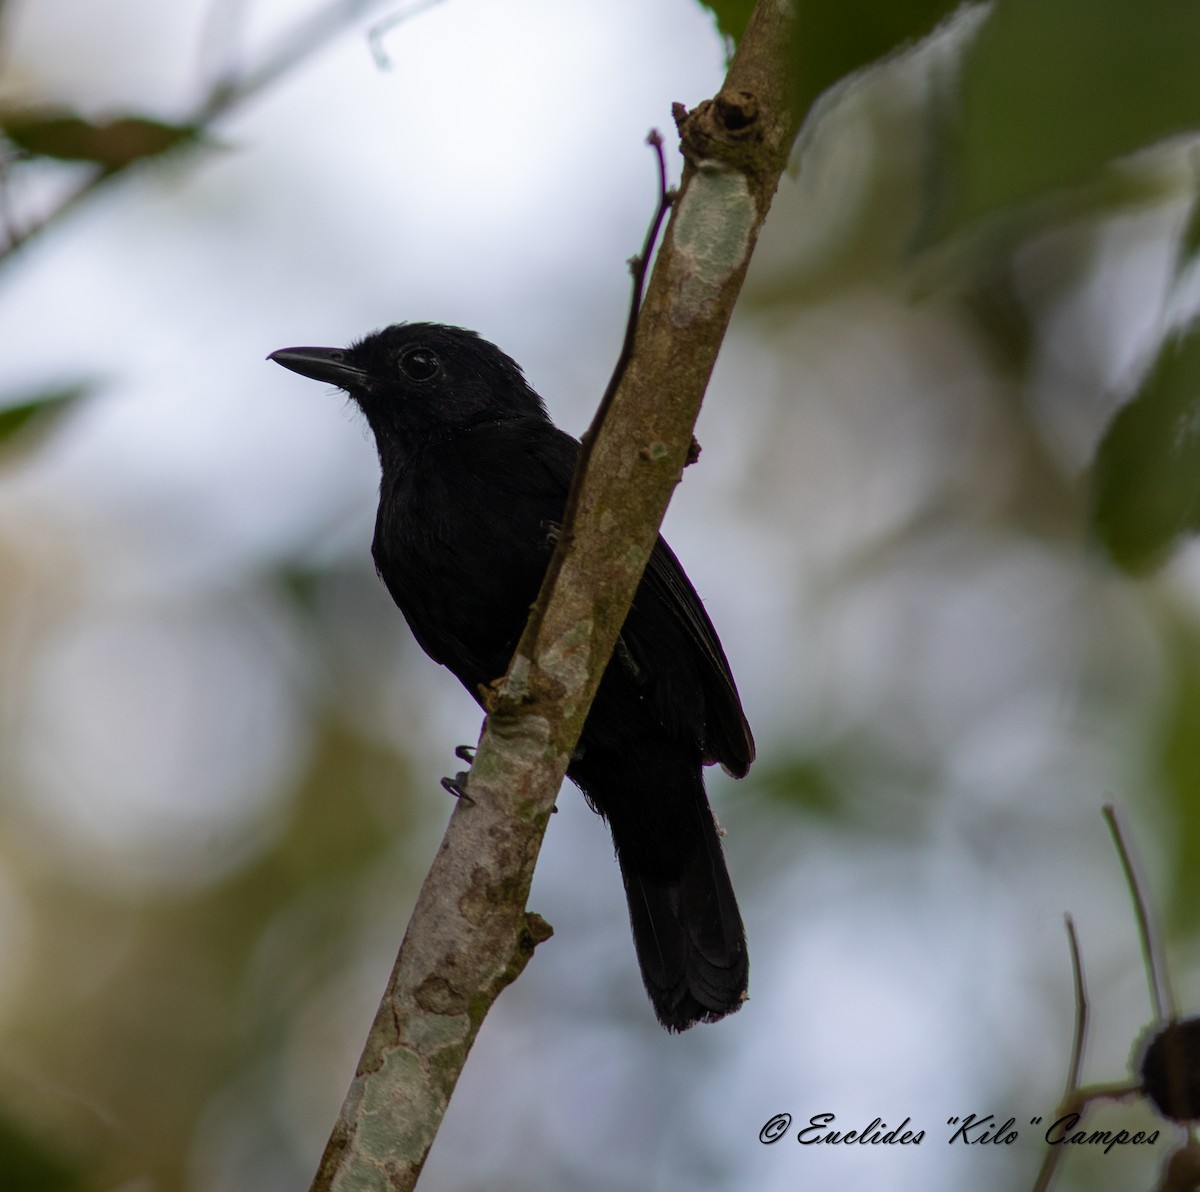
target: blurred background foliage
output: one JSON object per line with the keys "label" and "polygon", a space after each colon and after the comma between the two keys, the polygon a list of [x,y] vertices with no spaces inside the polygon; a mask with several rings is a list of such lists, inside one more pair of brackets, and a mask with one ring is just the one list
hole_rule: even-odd
{"label": "blurred background foliage", "polygon": [[[1107,797],[1125,806],[1159,910],[1183,1005],[1196,1008],[1200,904],[1200,351],[1196,329],[1200,8],[1186,0],[998,0],[989,7],[907,0],[852,5],[800,0],[796,87],[812,109],[766,230],[698,428],[705,454],[681,487],[666,526],[726,641],[761,748],[754,774],[739,786],[712,779],[755,958],[751,1002],[735,1020],[673,1040],[658,1032],[641,995],[607,837],[570,790],[560,799],[531,902],[558,930],[485,1025],[423,1179],[429,1189],[1028,1188],[1044,1152],[1036,1129],[988,1155],[943,1143],[952,1114],[1049,1114],[1065,1076],[1073,1007],[1061,911],[1075,912],[1094,1006],[1085,1079],[1120,1080],[1149,1011],[1127,897],[1098,810]],[[370,445],[349,412],[261,362],[290,342],[342,342],[400,317],[473,325],[519,359],[563,426],[586,426],[621,336],[626,275],[653,198],[644,131],[715,91],[751,4],[451,0],[413,12],[364,3],[5,0],[0,12],[0,1187],[7,1192],[273,1192],[306,1187],[448,810],[437,781],[478,727],[473,705],[415,648],[368,562],[376,476]],[[930,1138],[908,1153],[825,1154],[756,1140],[764,1121],[834,1111],[843,1128],[910,1117]],[[1146,1187],[1167,1148],[1068,1156],[1059,1187]],[[1099,1111],[1096,1126],[1154,1127],[1144,1105]]]}

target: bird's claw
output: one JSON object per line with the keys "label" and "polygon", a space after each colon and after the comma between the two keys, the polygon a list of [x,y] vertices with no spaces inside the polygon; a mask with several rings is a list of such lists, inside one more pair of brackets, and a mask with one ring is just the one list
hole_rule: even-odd
{"label": "bird's claw", "polygon": [[474,801],[468,794],[465,785],[469,776],[466,771],[460,771],[452,777],[446,776],[441,779],[441,786],[454,797],[473,805]]}
{"label": "bird's claw", "polygon": [[456,747],[454,752],[456,757],[468,763],[473,763],[476,750],[476,746],[463,744]]}

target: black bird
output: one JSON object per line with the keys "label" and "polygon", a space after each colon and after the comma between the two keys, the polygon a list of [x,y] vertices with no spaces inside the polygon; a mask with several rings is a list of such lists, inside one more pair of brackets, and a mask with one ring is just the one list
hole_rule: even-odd
{"label": "black bird", "polygon": [[[268,358],[304,376],[340,387],[360,406],[376,438],[383,478],[372,553],[379,573],[426,654],[451,670],[478,701],[480,688],[505,673],[545,572],[563,514],[580,443],[551,423],[541,400],[512,359],[471,331],[427,322],[390,326],[344,349],[300,347],[276,351]],[[567,772],[610,828],[625,885],[634,940],[645,986],[661,1024],[675,1032],[738,1010],[746,996],[748,965],[744,931],[702,778],[702,766],[719,762],[735,778],[745,775],[754,757],[754,743],[725,654],[703,606],[670,548],[659,536]]]}

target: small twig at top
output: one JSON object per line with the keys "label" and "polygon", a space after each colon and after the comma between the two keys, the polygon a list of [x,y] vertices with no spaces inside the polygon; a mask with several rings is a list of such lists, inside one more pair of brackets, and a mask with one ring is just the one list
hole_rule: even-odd
{"label": "small twig at top", "polygon": [[[628,262],[634,280],[623,343],[613,371],[591,424],[581,436],[581,449],[573,472],[564,513],[559,543],[551,557],[544,583],[543,592],[554,580],[563,557],[562,540],[570,541],[584,479],[591,459],[593,444],[607,416],[632,357],[645,280],[662,224],[676,197],[676,191],[667,188],[665,158],[661,135],[652,129],[645,142],[655,151],[658,167],[658,198],[655,211],[640,253]],[[534,605],[526,632],[535,636],[540,630],[543,606],[540,600]]]}
{"label": "small twig at top", "polygon": [[655,129],[648,134],[646,142],[655,151],[658,168],[658,201],[640,253],[629,259],[628,263],[633,280],[631,299],[622,346],[611,376],[591,424],[582,437],[585,453],[603,421],[632,358],[645,281],[662,224],[676,197],[674,190],[668,189],[665,157],[661,134]]}

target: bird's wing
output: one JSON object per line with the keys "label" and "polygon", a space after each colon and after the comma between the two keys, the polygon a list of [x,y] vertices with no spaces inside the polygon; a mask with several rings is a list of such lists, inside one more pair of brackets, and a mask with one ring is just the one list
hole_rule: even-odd
{"label": "bird's wing", "polygon": [[743,777],[755,758],[755,745],[724,650],[702,602],[667,542],[659,534],[635,599],[635,607],[648,596],[663,603],[684,631],[699,664],[700,677],[705,699],[705,763],[720,762],[734,777]]}
{"label": "bird's wing", "polygon": [[[667,542],[659,534],[616,649],[629,651],[635,663],[643,664],[650,672],[666,680],[679,660],[669,657],[667,640],[657,631],[664,617],[682,632],[694,671],[698,673],[704,701],[704,759],[707,764],[720,762],[735,778],[745,775],[755,757],[755,746],[730,667],[717,634],[701,600]],[[567,490],[580,448],[575,439],[547,423],[547,428],[554,432],[539,441],[537,459],[553,478],[553,484]]]}

